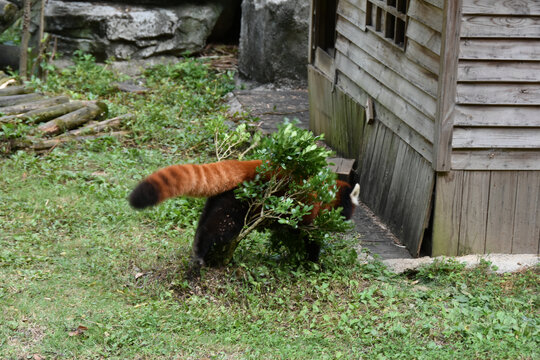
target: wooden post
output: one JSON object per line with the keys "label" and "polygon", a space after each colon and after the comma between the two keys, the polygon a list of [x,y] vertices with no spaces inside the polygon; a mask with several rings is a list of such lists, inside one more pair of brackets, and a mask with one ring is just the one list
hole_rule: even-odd
{"label": "wooden post", "polygon": [[462,0],[446,0],[444,3],[440,61],[439,72],[437,110],[435,120],[435,130],[433,148],[433,168],[437,171],[450,171],[451,165],[453,116],[456,98],[457,67],[458,63]]}

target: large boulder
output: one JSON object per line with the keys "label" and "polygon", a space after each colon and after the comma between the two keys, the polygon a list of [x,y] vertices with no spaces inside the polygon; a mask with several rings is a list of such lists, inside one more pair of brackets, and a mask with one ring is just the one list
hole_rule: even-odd
{"label": "large boulder", "polygon": [[244,0],[242,4],[242,18],[239,48],[239,71],[245,77],[264,83],[305,84],[307,77],[308,38],[310,2],[303,0]]}
{"label": "large boulder", "polygon": [[202,50],[218,19],[223,10],[221,0],[197,4],[180,1],[169,1],[170,6],[129,5],[124,3],[96,3],[71,1],[49,0],[46,10],[46,31],[58,38],[58,47],[59,51],[69,54],[78,49],[94,54],[99,59],[113,57],[120,59],[136,59],[159,55],[179,55],[187,51],[196,52]]}

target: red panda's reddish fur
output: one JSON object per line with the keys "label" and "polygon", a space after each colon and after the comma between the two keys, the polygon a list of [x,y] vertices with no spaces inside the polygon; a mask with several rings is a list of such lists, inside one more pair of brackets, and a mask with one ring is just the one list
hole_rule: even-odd
{"label": "red panda's reddish fur", "polygon": [[[146,178],[134,189],[129,198],[130,204],[136,208],[143,208],[157,204],[167,199],[178,196],[201,197],[212,197],[235,188],[243,182],[254,179],[257,173],[257,167],[263,164],[261,160],[240,161],[236,160],[225,160],[212,163],[198,165],[194,164],[173,165],[158,170]],[[351,188],[347,182],[336,180],[338,191],[335,201],[327,208],[341,206],[344,191]],[[320,210],[320,203],[315,203],[311,212],[302,219],[307,224],[311,223],[317,216]]]}
{"label": "red panda's reddish fur", "polygon": [[225,160],[218,162],[198,165],[194,164],[173,165],[158,170],[149,176],[134,190],[130,196],[130,201],[131,205],[137,208],[142,208],[159,203],[169,198],[179,196],[202,197],[211,197],[235,188],[241,183],[245,181],[252,180],[256,174],[256,168],[263,162],[259,160],[242,161],[236,160]]}

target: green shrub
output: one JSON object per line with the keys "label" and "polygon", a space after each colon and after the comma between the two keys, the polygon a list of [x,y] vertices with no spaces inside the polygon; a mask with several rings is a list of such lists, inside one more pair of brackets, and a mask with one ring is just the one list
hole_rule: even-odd
{"label": "green shrub", "polygon": [[[278,131],[263,139],[255,151],[253,157],[264,161],[258,169],[258,174],[254,180],[242,184],[236,192],[238,198],[248,201],[251,209],[242,232],[231,249],[233,252],[237,243],[253,230],[268,223],[275,223],[286,226],[274,228],[274,234],[270,238],[270,250],[284,250],[295,259],[303,258],[304,238],[322,244],[331,232],[344,231],[350,227],[350,223],[344,221],[339,208],[333,209],[329,207],[337,195],[336,176],[327,166],[326,158],[330,156],[332,152],[316,145],[318,141],[323,140],[323,136],[315,136],[309,131],[298,128],[289,122],[279,126]],[[319,206],[318,216],[310,224],[303,221],[305,217],[311,214],[315,204]]]}

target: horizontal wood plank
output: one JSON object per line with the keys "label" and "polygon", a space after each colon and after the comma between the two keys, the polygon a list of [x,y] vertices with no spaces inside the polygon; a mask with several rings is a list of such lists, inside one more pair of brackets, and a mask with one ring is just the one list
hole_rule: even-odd
{"label": "horizontal wood plank", "polygon": [[540,58],[540,41],[531,39],[484,39],[480,40],[470,39],[462,39],[460,43],[460,59],[469,60],[513,60],[536,61]]}
{"label": "horizontal wood plank", "polygon": [[463,82],[523,82],[540,83],[540,61],[534,62],[521,62],[499,61],[473,61],[461,60],[458,65],[458,81]]}
{"label": "horizontal wood plank", "polygon": [[[404,142],[421,155],[428,161],[432,162],[432,144],[410,127],[403,123],[403,121],[386,108],[378,106],[375,110],[376,110],[377,119],[399,136]],[[368,97],[369,96],[366,91],[359,87],[355,80],[350,79],[346,74],[339,73],[337,86],[360,104],[365,104]]]}
{"label": "horizontal wood plank", "polygon": [[365,11],[366,7],[366,0],[341,0],[338,2],[342,3],[340,2],[346,1],[352,5],[353,5],[362,10]]}
{"label": "horizontal wood plank", "polygon": [[433,52],[411,39],[408,39],[406,49],[406,54],[407,58],[428,70],[437,78],[437,76],[439,73],[440,59],[439,55]]}
{"label": "horizontal wood plank", "polygon": [[[411,60],[409,55],[404,57],[402,51],[381,41],[379,37],[370,31],[362,32],[352,24],[339,16],[337,29],[338,33],[338,42],[341,36],[342,36],[371,56],[377,59],[380,63],[398,73],[405,79],[432,96],[436,96],[437,90],[437,76],[430,71],[427,71],[426,68]],[[424,58],[424,54],[419,54],[419,58]]]}
{"label": "horizontal wood plank", "polygon": [[458,83],[457,88],[457,104],[474,104],[479,105],[483,104],[498,105],[540,105],[540,86],[533,84],[498,84],[482,83],[478,84],[468,83]]}
{"label": "horizontal wood plank", "polygon": [[457,170],[540,170],[540,149],[526,150],[515,150],[493,149],[491,150],[454,150],[452,154],[452,169]]}
{"label": "horizontal wood plank", "polygon": [[315,50],[315,57],[314,66],[324,73],[328,78],[333,79],[335,74],[334,59],[325,51],[318,47]]}
{"label": "horizontal wood plank", "polygon": [[344,0],[339,1],[337,9],[337,14],[348,20],[348,21],[356,26],[361,30],[364,31],[366,27],[366,15],[364,11],[353,4],[350,1]]}
{"label": "horizontal wood plank", "polygon": [[502,38],[540,38],[540,18],[530,17],[496,16],[482,16],[466,15],[462,17],[461,38],[487,38],[491,37]]}
{"label": "horizontal wood plank", "polygon": [[441,45],[441,34],[421,23],[411,18],[408,23],[406,33],[407,37],[415,41],[419,44],[425,47],[434,53],[440,55]]}
{"label": "horizontal wood plank", "polygon": [[503,1],[485,0],[464,0],[462,10],[464,14],[473,15],[479,14],[490,15],[540,15],[540,2],[535,0],[507,0]]}
{"label": "horizontal wood plank", "polygon": [[453,138],[452,145],[454,149],[473,148],[493,148],[498,149],[503,148],[526,149],[540,149],[540,128],[465,128],[455,127],[453,133]]}
{"label": "horizontal wood plank", "polygon": [[505,106],[459,105],[454,108],[454,126],[470,126],[493,127],[540,127],[540,106]]}
{"label": "horizontal wood plank", "polygon": [[443,15],[441,8],[432,5],[421,0],[414,0],[409,2],[409,8],[407,13],[410,19],[414,19],[417,21],[422,23],[437,32],[442,33]]}
{"label": "horizontal wood plank", "polygon": [[444,0],[423,0],[423,1],[432,5],[439,8],[439,9],[443,9],[444,5]]}
{"label": "horizontal wood plank", "polygon": [[[388,109],[405,123],[416,131],[428,141],[432,142],[434,133],[434,125],[432,120],[403,99],[396,93],[382,85],[378,80],[351,61],[349,58],[338,51],[336,55],[336,68],[347,76],[361,87],[375,100]],[[377,113],[377,107],[374,112]]]}
{"label": "horizontal wood plank", "polygon": [[403,99],[420,111],[429,118],[434,119],[436,108],[436,101],[434,95],[430,95],[418,88],[402,77],[402,73],[396,72],[383,65],[375,58],[374,58],[357,46],[342,37],[338,37],[336,44],[336,49],[369,74],[377,74],[377,80],[389,89],[396,93],[399,97]]}

